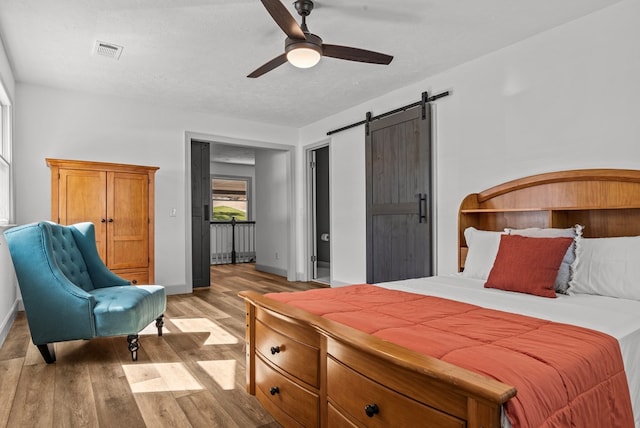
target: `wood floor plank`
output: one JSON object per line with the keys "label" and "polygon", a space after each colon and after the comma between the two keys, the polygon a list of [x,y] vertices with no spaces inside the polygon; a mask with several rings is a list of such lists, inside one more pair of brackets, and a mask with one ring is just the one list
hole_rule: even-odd
{"label": "wood floor plank", "polygon": [[177,334],[178,333],[170,332],[161,337],[155,336],[146,336],[141,339],[141,346],[143,347],[146,354],[151,362],[173,362],[182,361],[182,359],[167,342],[165,339],[167,335]]}
{"label": "wood floor plank", "polygon": [[208,318],[217,320],[231,317],[231,315],[221,309],[213,304],[208,302],[206,299],[202,298],[203,293],[196,293],[193,299],[190,299],[191,303],[192,310],[197,313],[206,314]]}
{"label": "wood floor plank", "polygon": [[[212,287],[197,289],[194,293],[168,296],[165,318],[166,333],[159,338],[155,332],[141,334],[137,361],[132,361],[125,337],[119,337],[72,341],[55,344],[57,363],[46,365],[38,350],[31,342],[27,320],[23,311],[18,314],[0,351],[0,427],[80,427],[85,426],[110,427],[206,427],[279,428],[278,424],[245,389],[245,304],[237,294],[243,290],[255,290],[259,292],[295,291],[322,287],[317,283],[290,282],[279,276],[256,271],[253,264],[211,266]],[[180,327],[188,329],[189,322],[209,331],[182,331]],[[220,343],[234,339],[238,343]]]}
{"label": "wood floor plank", "polygon": [[224,407],[215,397],[210,391],[198,391],[176,398],[176,400],[194,428],[227,428],[240,427],[226,411]]}
{"label": "wood floor plank", "polygon": [[46,364],[43,360],[42,364],[23,365],[14,399],[7,427],[20,427],[24,426],[39,427],[43,427],[52,426],[53,416],[54,389],[55,375],[55,366]]}
{"label": "wood floor plank", "polygon": [[99,426],[106,427],[143,427],[145,424],[134,398],[122,368],[120,360],[115,353],[112,342],[108,339],[95,339],[89,342],[96,345],[98,356],[89,365],[89,369]]}
{"label": "wood floor plank", "polygon": [[9,360],[4,360],[0,361],[0,389],[1,393],[0,406],[0,427],[8,426],[9,417],[16,393],[24,359],[22,357]]}
{"label": "wood floor plank", "polygon": [[[54,426],[71,428],[80,427],[94,427],[98,425],[98,421],[90,376],[87,364],[83,362],[63,360],[55,364],[56,374],[56,379],[54,389]],[[82,396],[82,400],[77,399]]]}
{"label": "wood floor plank", "polygon": [[24,312],[19,312],[0,350],[0,361],[18,358],[25,358],[28,347],[31,345],[31,338],[26,317]]}
{"label": "wood floor plank", "polygon": [[181,427],[188,428],[192,426],[188,419],[171,393],[165,392],[157,392],[155,393],[142,393],[134,394],[136,403],[140,410],[145,423],[147,427]]}

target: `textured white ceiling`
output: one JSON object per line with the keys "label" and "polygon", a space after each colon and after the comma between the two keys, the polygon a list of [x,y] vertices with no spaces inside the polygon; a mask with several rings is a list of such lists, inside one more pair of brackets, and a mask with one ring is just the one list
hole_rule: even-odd
{"label": "textured white ceiling", "polygon": [[[325,43],[351,46],[386,53],[396,57],[388,67],[325,58],[314,68],[304,70],[285,64],[257,79],[245,78],[248,73],[283,52],[285,36],[258,0],[0,0],[0,32],[18,81],[54,87],[137,99],[193,110],[288,126],[300,127],[393,90],[424,79],[439,72],[613,4],[620,0],[397,0],[375,0],[363,1],[319,0],[307,21],[310,31],[322,37]],[[96,40],[125,46],[119,61],[94,55],[92,51]],[[290,0],[283,2],[295,17],[299,18]]]}

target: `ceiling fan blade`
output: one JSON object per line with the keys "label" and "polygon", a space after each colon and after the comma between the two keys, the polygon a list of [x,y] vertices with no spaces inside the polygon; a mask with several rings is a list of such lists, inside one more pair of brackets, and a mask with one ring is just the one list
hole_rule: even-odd
{"label": "ceiling fan blade", "polygon": [[263,65],[251,73],[246,77],[250,78],[256,78],[270,71],[283,64],[287,61],[286,53],[282,53],[284,54],[279,55]]}
{"label": "ceiling fan blade", "polygon": [[334,58],[369,63],[388,65],[393,59],[393,56],[388,55],[372,51],[356,48],[336,45],[322,44],[323,56],[333,57]]}
{"label": "ceiling fan blade", "polygon": [[278,0],[261,0],[264,6],[275,21],[289,38],[303,40],[306,38],[304,33],[295,19],[282,3]]}

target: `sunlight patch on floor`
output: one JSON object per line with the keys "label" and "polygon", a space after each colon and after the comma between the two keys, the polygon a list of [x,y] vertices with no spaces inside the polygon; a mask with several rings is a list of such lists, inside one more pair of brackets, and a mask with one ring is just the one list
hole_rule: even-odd
{"label": "sunlight patch on floor", "polygon": [[235,388],[236,360],[220,360],[216,361],[198,361],[198,363],[213,380],[224,390],[231,390]]}
{"label": "sunlight patch on floor", "polygon": [[235,344],[238,343],[238,339],[229,333],[221,327],[210,320],[205,318],[193,318],[189,319],[171,319],[172,323],[183,332],[208,332],[211,334],[204,343],[204,345],[231,344]]}
{"label": "sunlight patch on floor", "polygon": [[133,393],[176,391],[197,390],[205,389],[198,382],[189,372],[182,363],[156,363],[154,364],[146,364],[124,365],[122,366],[129,384]]}

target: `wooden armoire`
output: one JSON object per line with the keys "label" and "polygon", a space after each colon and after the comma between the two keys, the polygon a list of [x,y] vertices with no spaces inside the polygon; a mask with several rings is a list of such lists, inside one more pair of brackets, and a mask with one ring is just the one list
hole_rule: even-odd
{"label": "wooden armoire", "polygon": [[51,221],[65,225],[89,221],[95,225],[98,252],[108,268],[118,275],[129,280],[134,284],[154,284],[154,177],[158,167],[46,158],[46,162],[51,171]]}

